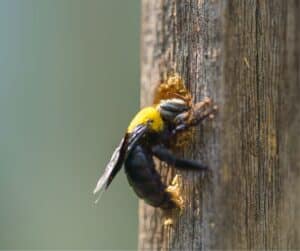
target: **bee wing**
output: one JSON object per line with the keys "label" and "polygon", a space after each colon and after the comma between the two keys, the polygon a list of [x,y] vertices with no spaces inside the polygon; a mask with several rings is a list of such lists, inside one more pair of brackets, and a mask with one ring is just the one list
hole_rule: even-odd
{"label": "bee wing", "polygon": [[147,123],[146,125],[139,125],[135,128],[133,132],[129,134],[127,134],[127,156],[131,151],[134,146],[135,146],[138,141],[145,133],[148,127]]}
{"label": "bee wing", "polygon": [[102,175],[99,179],[95,188],[93,192],[95,194],[99,192],[99,191],[103,189],[107,189],[110,184],[117,173],[118,173],[127,157],[140,138],[143,136],[147,128],[147,125],[139,125],[141,126],[137,126],[135,130],[131,133],[130,134],[126,134],[125,136],[121,141],[119,145],[115,150]]}
{"label": "bee wing", "polygon": [[117,171],[120,169],[122,164],[123,164],[121,160],[123,159],[121,155],[122,151],[121,150],[123,147],[125,140],[126,137],[124,137],[121,141],[120,143],[113,153],[111,158],[107,165],[106,166],[104,172],[100,178],[99,179],[95,188],[93,192],[95,194],[104,188],[106,189],[108,186],[112,179],[110,178],[113,172],[113,171],[117,169]]}

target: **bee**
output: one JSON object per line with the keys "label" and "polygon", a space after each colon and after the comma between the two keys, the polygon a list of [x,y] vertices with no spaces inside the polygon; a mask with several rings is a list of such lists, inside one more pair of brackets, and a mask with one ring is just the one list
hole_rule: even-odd
{"label": "bee", "polygon": [[211,99],[207,98],[200,102],[193,104],[192,97],[185,87],[181,78],[177,74],[170,77],[157,88],[153,105],[142,109],[137,113],[130,123],[124,136],[119,145],[115,150],[102,175],[98,181],[94,190],[94,194],[107,189],[118,172],[124,166],[128,181],[138,197],[144,200],[153,207],[158,207],[164,209],[183,208],[183,200],[180,194],[180,182],[177,174],[169,186],[166,186],[161,180],[160,175],[155,168],[153,156],[173,167],[181,169],[206,170],[208,167],[199,161],[180,158],[173,154],[172,149],[174,145],[182,145],[179,141],[180,137],[191,128],[197,125],[206,118],[212,117],[217,108],[212,105]]}

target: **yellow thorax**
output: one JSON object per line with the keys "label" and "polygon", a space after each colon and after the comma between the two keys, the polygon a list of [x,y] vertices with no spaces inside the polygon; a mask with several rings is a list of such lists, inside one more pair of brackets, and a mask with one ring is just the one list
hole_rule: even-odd
{"label": "yellow thorax", "polygon": [[129,126],[127,131],[128,133],[132,133],[135,128],[139,125],[144,125],[148,123],[149,123],[149,125],[150,129],[156,132],[159,132],[163,130],[163,121],[159,112],[155,107],[147,107],[145,108],[144,108],[137,113],[131,122]]}

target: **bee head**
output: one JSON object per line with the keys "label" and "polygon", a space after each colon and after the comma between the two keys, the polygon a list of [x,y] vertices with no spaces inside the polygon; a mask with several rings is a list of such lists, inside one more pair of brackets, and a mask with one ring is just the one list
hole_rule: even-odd
{"label": "bee head", "polygon": [[187,113],[190,109],[190,107],[187,103],[187,102],[181,99],[177,98],[171,98],[173,99],[169,99],[161,100],[160,103],[156,106],[159,111],[163,120],[173,124],[177,123],[180,120],[184,120],[187,115]]}

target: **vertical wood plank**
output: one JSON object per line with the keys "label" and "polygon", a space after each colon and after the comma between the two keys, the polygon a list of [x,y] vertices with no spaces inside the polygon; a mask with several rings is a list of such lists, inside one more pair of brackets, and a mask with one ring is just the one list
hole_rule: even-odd
{"label": "vertical wood plank", "polygon": [[[199,126],[191,143],[181,154],[188,158],[198,159],[210,165],[213,175],[191,172],[181,172],[184,180],[184,189],[183,194],[186,200],[186,207],[173,229],[163,227],[162,215],[161,211],[140,203],[140,227],[139,250],[191,250],[225,248],[263,248],[300,248],[300,213],[299,197],[300,187],[300,124],[299,37],[300,33],[299,4],[296,0],[289,1],[279,0],[270,1],[254,0],[245,1],[231,0],[224,1],[194,0],[181,1],[177,0],[142,0],[141,76],[141,96],[142,106],[151,104],[153,90],[167,72],[176,71],[182,76],[197,102],[206,96],[212,97],[220,107],[216,121]],[[166,183],[174,173],[174,170],[161,164],[159,168]]]}

